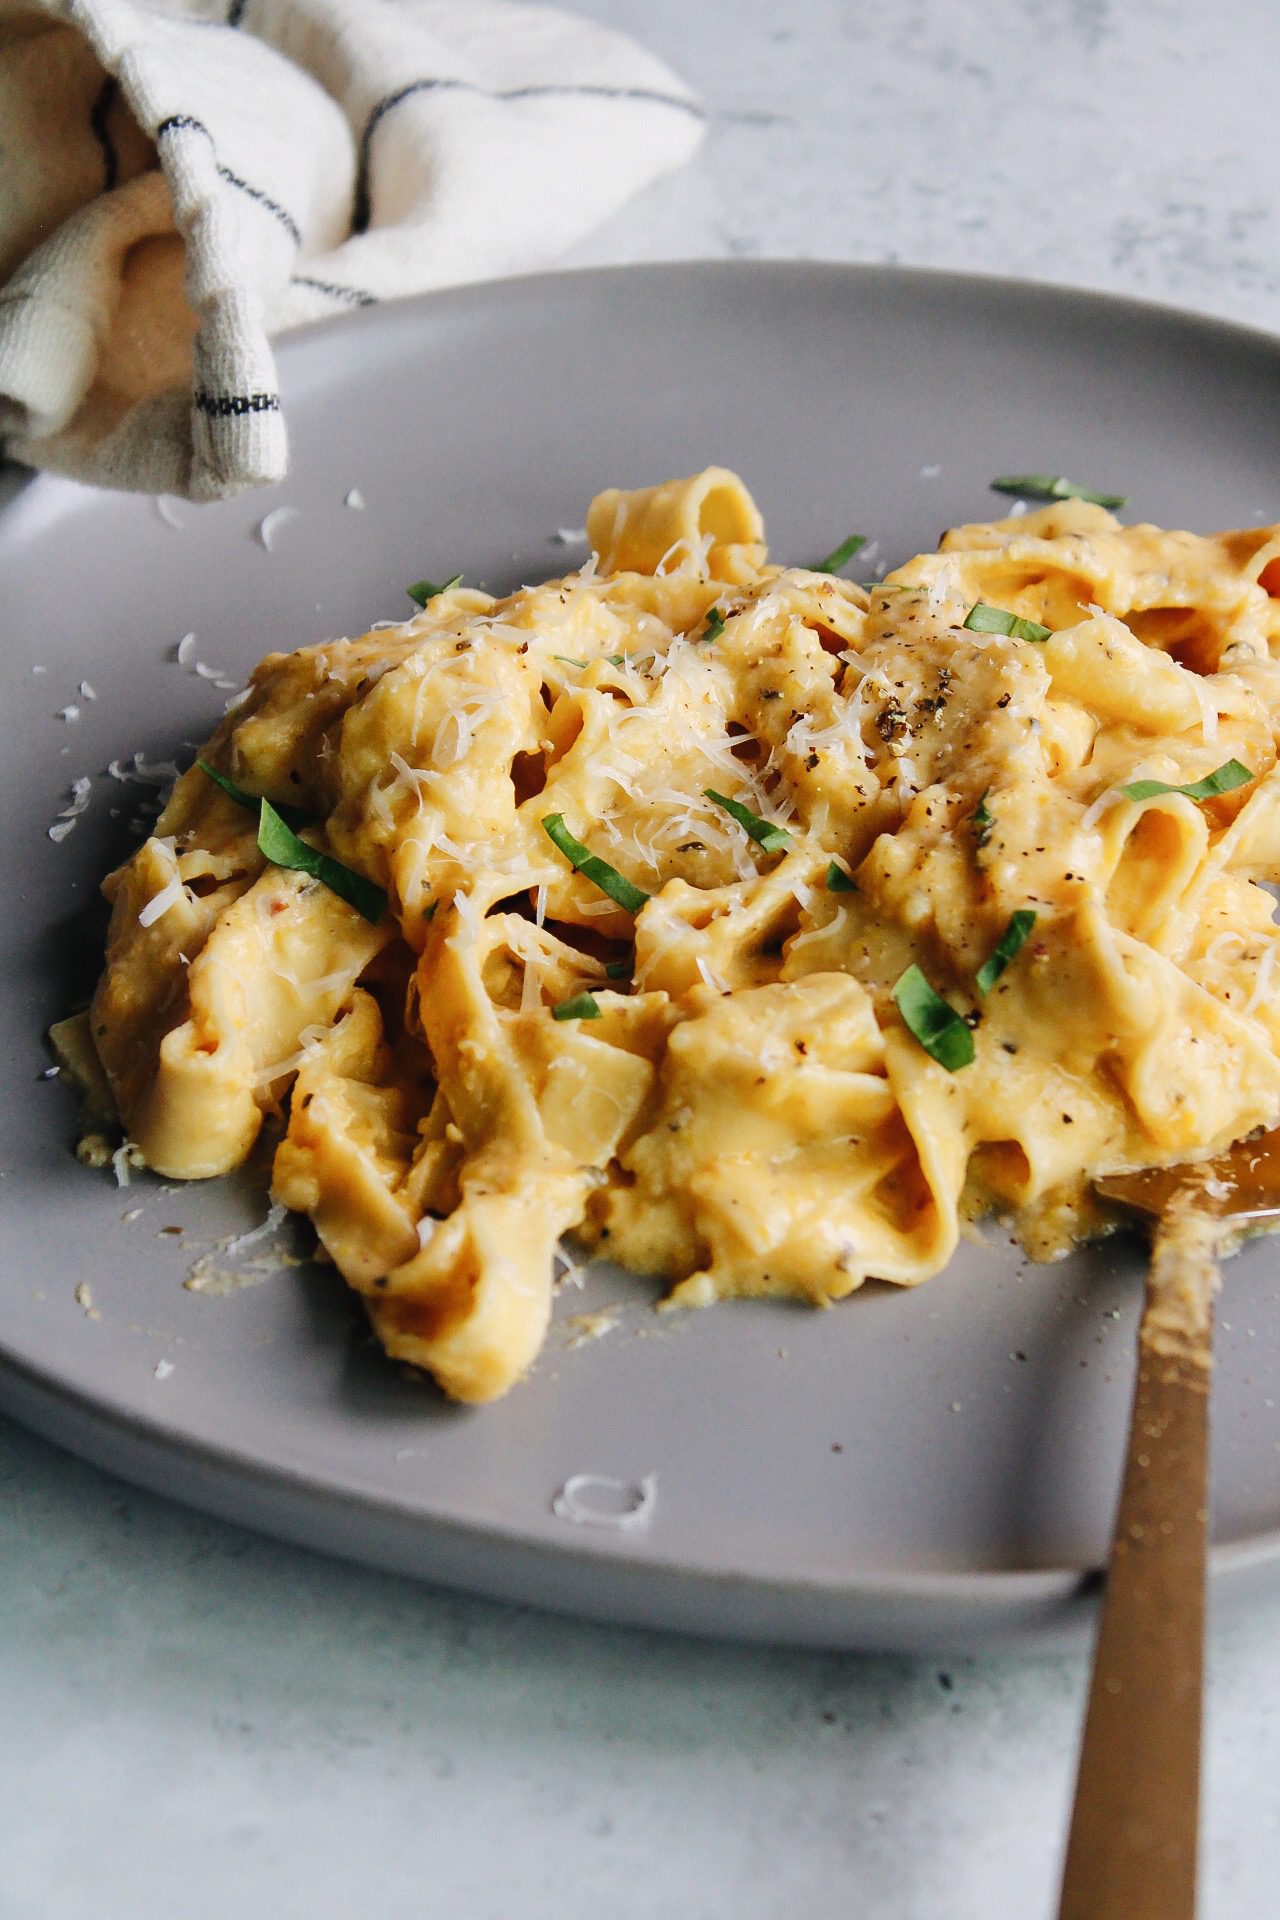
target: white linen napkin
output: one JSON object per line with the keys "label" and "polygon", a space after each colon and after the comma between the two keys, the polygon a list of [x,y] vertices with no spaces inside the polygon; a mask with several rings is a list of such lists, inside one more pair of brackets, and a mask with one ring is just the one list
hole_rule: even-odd
{"label": "white linen napkin", "polygon": [[0,443],[11,458],[98,484],[213,500],[284,475],[288,449],[269,337],[298,324],[405,294],[536,266],[570,245],[642,185],[686,159],[699,140],[703,112],[679,79],[629,38],[574,16],[502,0],[92,0],[0,0]]}

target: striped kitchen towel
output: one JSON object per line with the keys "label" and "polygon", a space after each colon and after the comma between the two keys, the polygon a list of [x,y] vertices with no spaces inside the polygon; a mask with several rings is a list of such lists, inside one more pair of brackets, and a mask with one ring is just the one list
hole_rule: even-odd
{"label": "striped kitchen towel", "polygon": [[691,154],[701,132],[702,110],[670,70],[627,37],[566,13],[494,0],[0,0],[0,444],[11,458],[102,485],[214,499],[282,477],[288,457],[270,337],[300,323],[419,291],[536,266],[570,245],[638,188]]}

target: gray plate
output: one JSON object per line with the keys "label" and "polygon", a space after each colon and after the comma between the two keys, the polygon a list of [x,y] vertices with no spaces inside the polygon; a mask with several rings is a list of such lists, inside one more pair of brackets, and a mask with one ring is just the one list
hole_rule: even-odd
{"label": "gray plate", "polygon": [[[261,1192],[247,1179],[186,1190],[86,1173],[69,1154],[73,1103],[58,1083],[40,1084],[43,1029],[87,988],[96,966],[95,881],[124,848],[137,791],[99,776],[115,755],[169,756],[208,733],[225,695],[168,656],[189,629],[199,657],[240,679],[261,654],[404,614],[403,582],[458,570],[499,590],[576,562],[553,532],[581,525],[589,493],[727,462],[741,470],[761,501],[778,555],[812,560],[857,526],[893,561],[932,543],[946,523],[1000,510],[985,482],[1001,470],[1053,470],[1130,493],[1132,515],[1201,529],[1280,518],[1274,422],[1280,413],[1280,350],[1272,339],[1175,313],[1062,290],[898,270],[751,263],[656,267],[530,278],[385,307],[293,337],[280,355],[295,457],[284,488],[164,523],[151,500],[90,492],[46,477],[15,488],[0,521],[4,1102],[0,1154],[5,1291],[0,1316],[0,1404],[52,1437],[153,1488],[291,1538],[447,1582],[599,1616],[743,1636],[834,1645],[959,1646],[1071,1630],[1106,1546],[1126,1420],[1142,1250],[1117,1241],[1052,1268],[1031,1268],[995,1229],[917,1292],[872,1287],[825,1315],[770,1303],[655,1317],[646,1285],[603,1269],[561,1293],[549,1346],[529,1381],[492,1409],[461,1411],[384,1362],[332,1271],[289,1266],[223,1298],[183,1289],[196,1254],[262,1216]],[[1215,1566],[1220,1581],[1246,1587],[1280,1564],[1280,1330],[1268,1242],[1231,1264],[1215,1394]],[[647,1528],[627,1532],[559,1517],[552,1496],[579,1471],[655,1484]],[[71,778],[94,774],[91,804],[62,846],[45,835]],[[616,1328],[577,1347],[569,1315],[612,1307]],[[279,503],[298,509],[266,552],[254,530]]]}

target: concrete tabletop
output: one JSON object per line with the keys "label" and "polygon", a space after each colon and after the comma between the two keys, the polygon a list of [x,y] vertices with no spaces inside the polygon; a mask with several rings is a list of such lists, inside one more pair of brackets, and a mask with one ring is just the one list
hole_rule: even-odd
{"label": "concrete tabletop", "polygon": [[[753,1650],[584,1625],[425,1589],[275,1544],[139,1493],[0,1422],[0,1920],[349,1920],[512,1920],[787,1919],[1049,1920],[1086,1676],[1079,1658],[915,1660]],[[1280,13],[1264,0],[1055,0],[802,0],[790,10],[758,0],[578,0],[579,11],[632,30],[688,77],[712,110],[702,156],[639,198],[574,257],[580,263],[705,255],[784,255],[958,266],[1118,289],[1280,329],[1280,155],[1273,129]],[[1203,1920],[1274,1913],[1280,1860],[1280,1606],[1212,1619]]]}

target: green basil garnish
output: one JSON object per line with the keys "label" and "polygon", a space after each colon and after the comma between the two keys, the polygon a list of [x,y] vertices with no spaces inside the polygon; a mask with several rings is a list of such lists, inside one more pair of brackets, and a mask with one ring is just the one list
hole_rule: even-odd
{"label": "green basil garnish", "polygon": [[600,856],[594,854],[566,828],[562,813],[543,817],[541,825],[558,850],[562,852],[576,870],[629,913],[638,914],[650,897],[646,892],[627,879]]}
{"label": "green basil garnish", "polygon": [[601,1017],[601,1010],[592,993],[588,991],[584,991],[556,1005],[551,1009],[553,1018],[558,1021],[573,1020],[593,1020]]}
{"label": "green basil garnish", "polygon": [[1171,784],[1152,779],[1143,779],[1122,786],[1120,790],[1131,800],[1140,801],[1163,795],[1179,794],[1198,802],[1235,790],[1257,777],[1240,762],[1233,758],[1198,781],[1187,784]]}
{"label": "green basil garnish", "polygon": [[990,788],[986,788],[980,798],[978,804],[970,817],[974,828],[975,845],[981,849],[987,842],[994,825],[994,818],[986,804]]}
{"label": "green basil garnish", "polygon": [[1113,510],[1119,510],[1126,504],[1127,496],[1104,493],[1072,482],[1060,476],[1023,475],[1019,476],[1002,476],[989,483],[992,489],[1007,495],[1045,500],[1064,499],[1079,499]]}
{"label": "green basil garnish", "polygon": [[442,593],[449,591],[461,584],[464,575],[458,574],[443,583],[436,583],[426,579],[419,580],[406,588],[407,595],[421,608],[425,608],[430,601]]}
{"label": "green basil garnish", "polygon": [[260,803],[258,846],[267,860],[279,867],[303,872],[318,880],[370,922],[376,924],[386,910],[387,896],[382,888],[328,854],[299,839],[273,805],[263,798]]}
{"label": "green basil garnish", "polygon": [[854,533],[850,535],[822,560],[815,564],[811,571],[830,574],[836,573],[857,553],[866,545],[866,536]]}
{"label": "green basil garnish", "polygon": [[992,953],[976,973],[976,983],[979,993],[985,997],[1021,948],[1036,922],[1036,911],[1029,909],[1020,909],[1013,913],[1004,932]]}
{"label": "green basil garnish", "polygon": [[731,816],[763,850],[771,853],[784,851],[790,846],[792,837],[788,830],[778,824],[767,821],[742,804],[710,789],[705,789],[703,794]]}
{"label": "green basil garnish", "polygon": [[[254,813],[259,813],[262,796],[250,794],[227,777],[211,767],[202,759],[197,759],[195,765],[229,798],[243,808]],[[283,804],[273,803],[274,809],[281,819],[296,829],[315,824],[313,817],[302,810]]]}
{"label": "green basil garnish", "polygon": [[1036,643],[1043,643],[1051,637],[1052,630],[1046,626],[1017,616],[1006,610],[978,602],[970,610],[963,623],[964,628],[974,631],[1000,634]]}
{"label": "green basil garnish", "polygon": [[908,1029],[926,1052],[951,1073],[972,1063],[975,1051],[972,1033],[965,1020],[932,988],[918,965],[913,964],[904,971],[893,988],[893,998]]}

